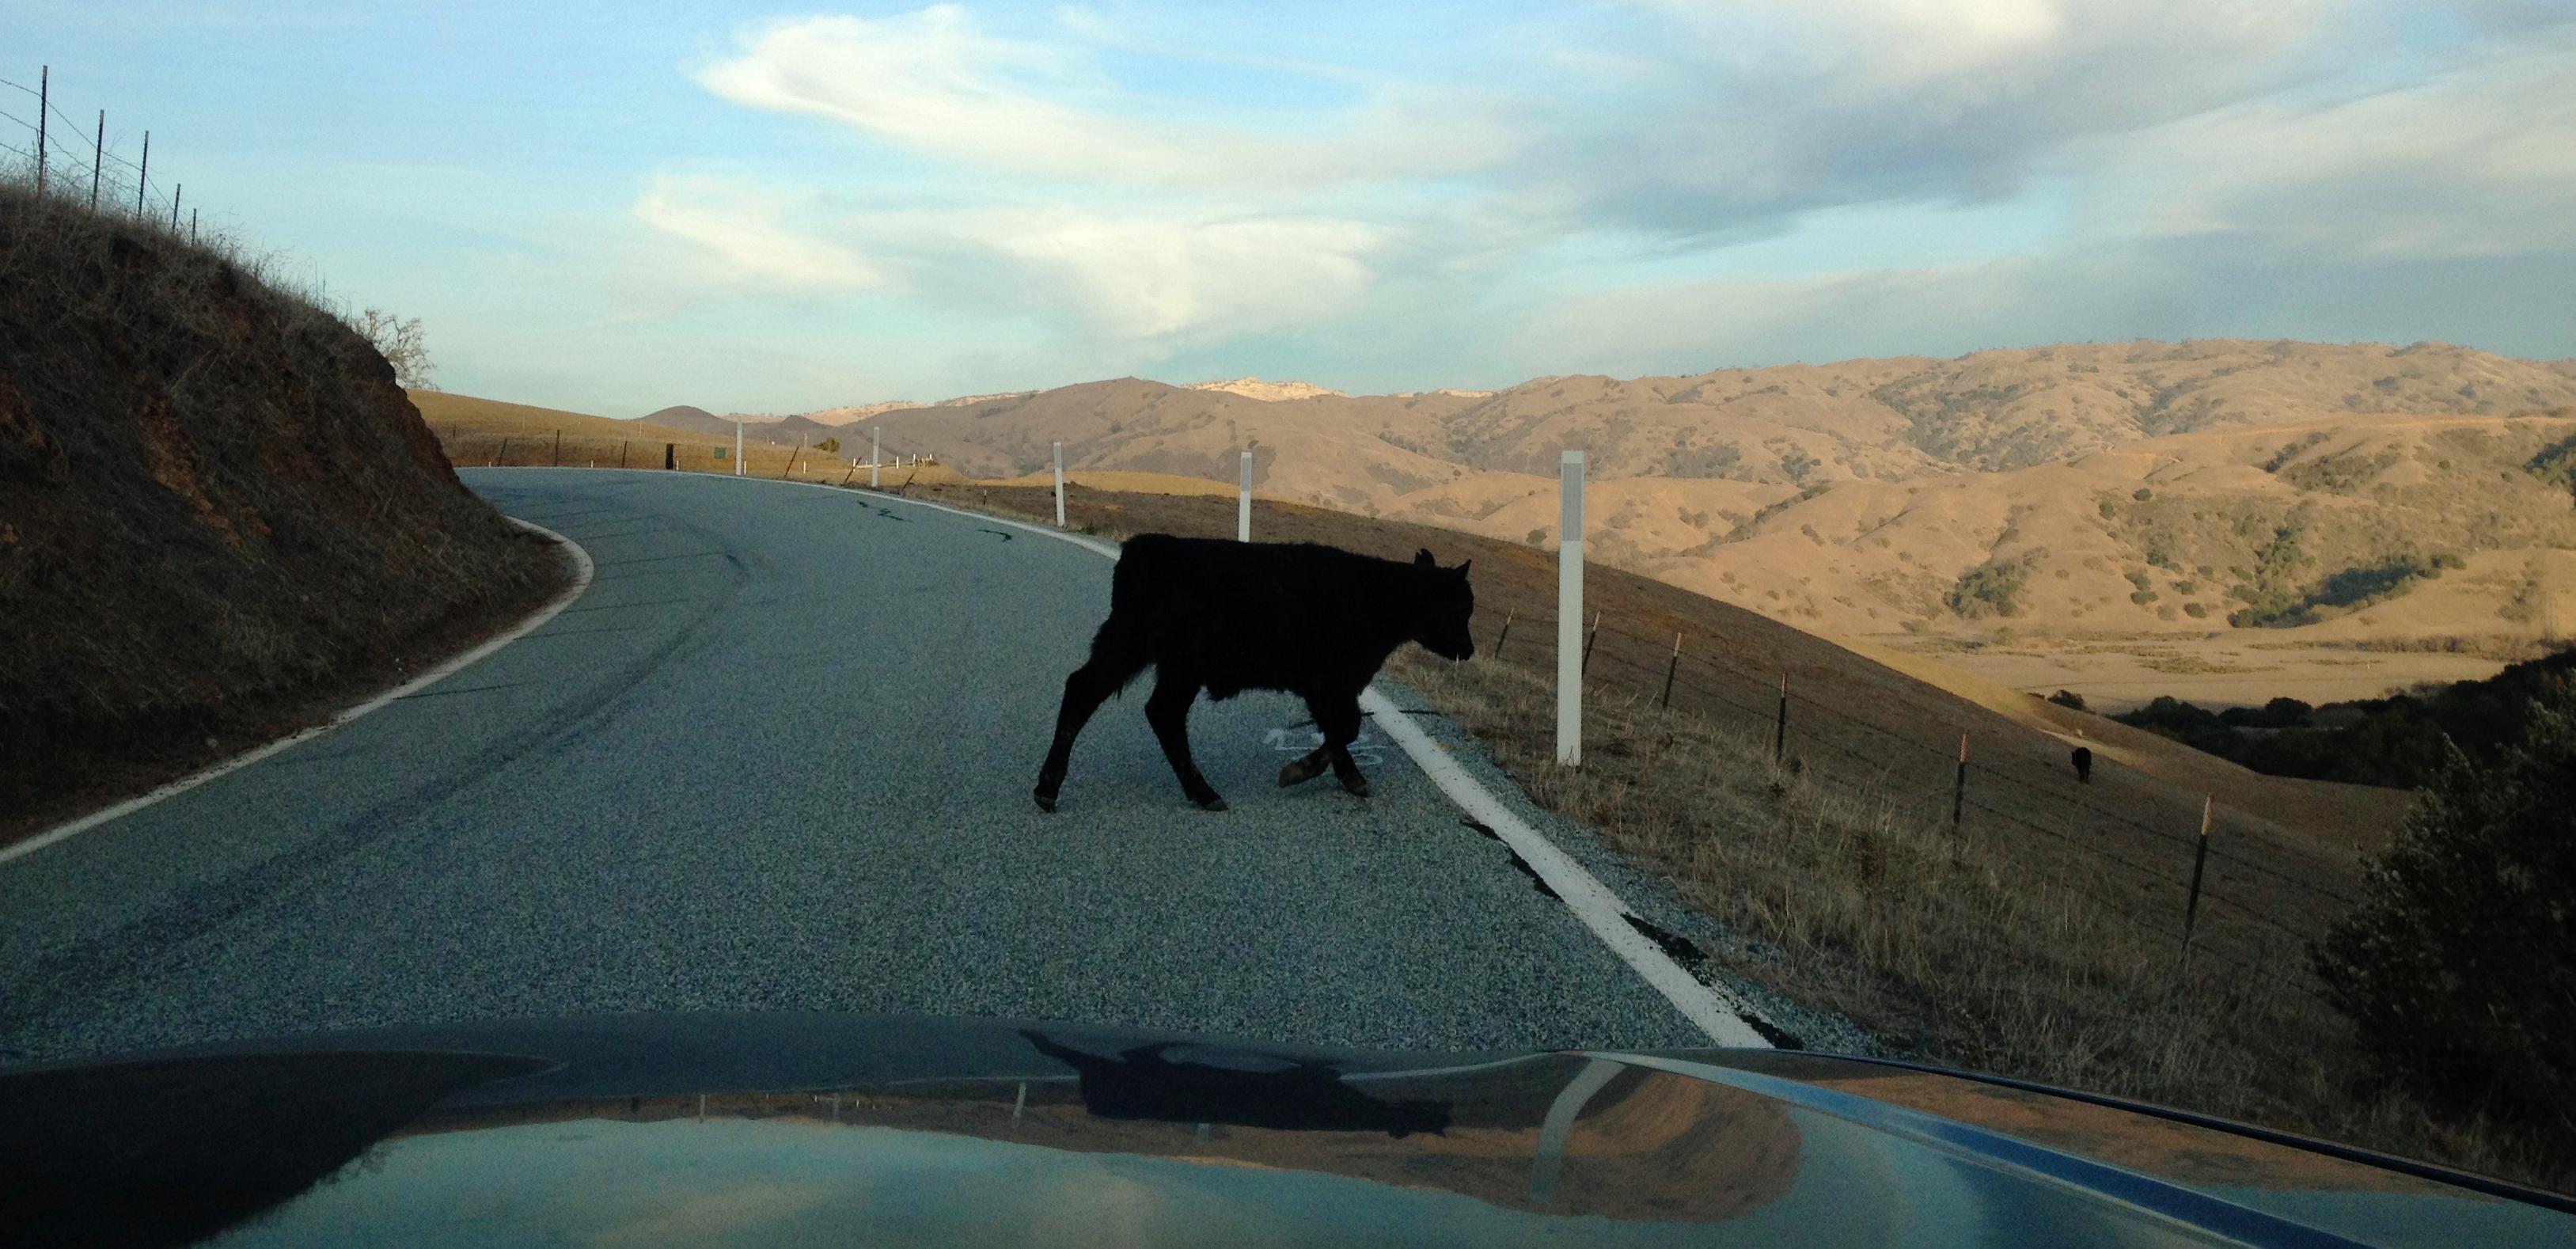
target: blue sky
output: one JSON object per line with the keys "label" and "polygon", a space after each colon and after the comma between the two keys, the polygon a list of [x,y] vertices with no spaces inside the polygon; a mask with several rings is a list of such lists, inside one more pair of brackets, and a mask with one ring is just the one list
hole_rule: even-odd
{"label": "blue sky", "polygon": [[155,180],[338,300],[422,318],[447,389],[621,416],[676,402],[764,412],[1034,387],[1133,373],[1177,382],[1251,374],[1362,391],[1498,386],[1554,372],[1654,373],[2087,339],[2211,336],[2454,341],[2520,356],[2576,354],[2576,0],[1783,0],[1441,5],[996,4],[852,6],[196,3],[10,1],[0,16],[0,78],[29,84],[50,63],[58,109],[83,120],[106,108],[111,144],[130,158],[151,130]]}

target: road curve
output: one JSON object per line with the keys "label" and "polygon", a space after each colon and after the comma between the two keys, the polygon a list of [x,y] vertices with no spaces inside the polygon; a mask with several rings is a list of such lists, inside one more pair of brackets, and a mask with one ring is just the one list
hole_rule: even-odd
{"label": "road curve", "polygon": [[373,1025],[671,1010],[833,1010],[1067,1019],[1297,1043],[1443,1049],[1705,1045],[1699,1032],[1474,829],[1404,754],[1373,733],[1375,797],[1362,802],[1321,781],[1284,793],[1270,779],[1303,735],[1300,703],[1263,693],[1196,709],[1191,726],[1203,769],[1235,809],[1207,815],[1182,799],[1142,719],[1140,693],[1108,704],[1081,740],[1059,814],[1041,815],[1026,796],[1065,674],[1106,612],[1110,564],[1096,555],[995,523],[838,492],[688,474],[516,469],[464,473],[497,507],[578,541],[597,563],[591,590],[545,626],[446,680],[326,735],[0,867],[0,1063],[94,1055],[167,1044]]}

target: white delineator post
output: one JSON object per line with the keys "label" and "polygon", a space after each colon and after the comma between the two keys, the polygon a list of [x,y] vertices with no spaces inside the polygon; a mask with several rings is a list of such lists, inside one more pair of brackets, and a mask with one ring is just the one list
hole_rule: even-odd
{"label": "white delineator post", "polygon": [[1054,443],[1054,474],[1055,522],[1060,529],[1065,527],[1064,467],[1062,445],[1060,441]]}
{"label": "white delineator post", "polygon": [[1252,483],[1254,468],[1254,454],[1248,450],[1241,453],[1238,516],[1238,541],[1249,543],[1251,539],[1251,521]]}
{"label": "white delineator post", "polygon": [[1560,765],[1575,766],[1581,762],[1581,715],[1583,586],[1585,452],[1568,449],[1561,454],[1561,530],[1559,572],[1556,760]]}
{"label": "white delineator post", "polygon": [[738,412],[736,421],[737,427],[737,438],[735,452],[736,475],[744,475],[743,452],[743,420]]}
{"label": "white delineator post", "polygon": [[879,471],[881,459],[881,429],[872,428],[872,444],[869,462],[871,488],[877,488],[879,484]]}

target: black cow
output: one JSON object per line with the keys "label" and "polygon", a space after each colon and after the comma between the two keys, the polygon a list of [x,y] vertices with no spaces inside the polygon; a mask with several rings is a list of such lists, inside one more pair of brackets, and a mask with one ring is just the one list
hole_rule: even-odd
{"label": "black cow", "polygon": [[1055,734],[1033,794],[1040,808],[1053,812],[1075,738],[1101,703],[1152,664],[1158,679],[1144,711],[1187,796],[1204,810],[1223,811],[1227,805],[1194,765],[1186,732],[1186,714],[1202,688],[1220,702],[1246,689],[1280,690],[1302,696],[1324,738],[1323,746],[1283,767],[1278,779],[1283,788],[1314,778],[1329,765],[1348,792],[1365,797],[1370,789],[1348,752],[1362,721],[1357,699],[1395,648],[1411,640],[1444,657],[1464,661],[1475,651],[1468,624],[1473,607],[1467,564],[1441,569],[1427,549],[1409,564],[1312,544],[1260,544],[1148,534],[1127,540],[1113,575],[1111,613],[1095,636],[1088,661],[1068,676]]}
{"label": "black cow", "polygon": [[2080,783],[2089,783],[2093,760],[2093,756],[2088,747],[2078,746],[2072,752],[2071,759]]}

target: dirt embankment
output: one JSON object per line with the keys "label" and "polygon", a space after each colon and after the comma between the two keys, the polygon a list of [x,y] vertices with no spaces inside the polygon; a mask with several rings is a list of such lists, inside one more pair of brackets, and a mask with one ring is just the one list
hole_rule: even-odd
{"label": "dirt embankment", "polygon": [[465,490],[380,354],[311,298],[273,286],[229,248],[199,247],[152,225],[0,186],[0,639],[0,845],[88,804],[149,784],[301,724],[524,613],[564,584],[562,558]]}

